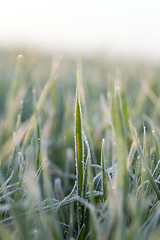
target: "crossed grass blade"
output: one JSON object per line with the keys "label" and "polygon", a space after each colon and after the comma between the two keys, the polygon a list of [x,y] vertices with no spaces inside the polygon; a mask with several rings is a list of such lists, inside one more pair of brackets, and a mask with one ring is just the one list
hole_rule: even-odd
{"label": "crossed grass blade", "polygon": [[153,176],[147,164],[142,148],[140,144],[140,143],[137,132],[131,121],[129,121],[130,128],[132,135],[133,138],[135,142],[140,156],[142,160],[143,165],[144,167],[149,180],[157,196],[158,200],[160,200],[160,192],[157,184],[153,177]]}
{"label": "crossed grass blade", "polygon": [[[5,143],[4,144],[1,149],[0,162],[0,164],[5,164],[5,160],[7,159],[3,158],[10,153],[14,148],[18,146],[23,139],[24,139],[23,147],[25,147],[29,140],[32,133],[33,128],[37,122],[38,125],[38,123],[36,120],[35,111],[34,113],[29,120],[25,121],[17,130],[13,137],[12,137]],[[44,101],[54,82],[53,80],[56,72],[59,66],[60,62],[59,60],[54,66],[51,72],[51,74],[48,80],[43,89],[41,94],[35,107],[36,111],[37,114],[39,111]]]}

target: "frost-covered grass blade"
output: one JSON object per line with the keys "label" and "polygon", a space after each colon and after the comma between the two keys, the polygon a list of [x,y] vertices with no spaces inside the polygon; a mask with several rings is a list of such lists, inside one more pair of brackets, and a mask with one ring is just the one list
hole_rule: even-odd
{"label": "frost-covered grass blade", "polygon": [[76,175],[78,187],[78,195],[81,196],[82,194],[83,187],[84,169],[84,148],[83,133],[83,129],[82,114],[80,100],[80,94],[79,90],[80,86],[80,66],[81,62],[80,60],[79,67],[77,83],[76,95],[75,114],[75,150],[76,168]]}

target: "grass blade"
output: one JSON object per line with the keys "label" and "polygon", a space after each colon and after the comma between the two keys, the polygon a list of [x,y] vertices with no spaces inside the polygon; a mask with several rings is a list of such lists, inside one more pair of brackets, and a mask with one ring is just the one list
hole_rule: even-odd
{"label": "grass blade", "polygon": [[148,167],[142,148],[140,144],[137,132],[133,125],[131,121],[129,121],[130,128],[132,135],[134,139],[139,153],[141,158],[144,165],[145,170],[149,180],[157,196],[158,200],[160,200],[160,192],[157,184],[154,179],[150,170]]}
{"label": "grass blade", "polygon": [[105,169],[105,139],[102,140],[101,155],[101,160],[102,174],[102,188],[104,201],[106,200],[107,196],[106,180],[106,176],[105,171],[106,167]]}
{"label": "grass blade", "polygon": [[78,195],[80,196],[82,195],[83,185],[83,178],[84,156],[84,151],[83,134],[83,129],[82,114],[80,100],[79,89],[80,67],[81,61],[80,59],[79,68],[77,83],[76,96],[76,101],[75,118],[75,150],[76,168],[76,173],[78,188]]}

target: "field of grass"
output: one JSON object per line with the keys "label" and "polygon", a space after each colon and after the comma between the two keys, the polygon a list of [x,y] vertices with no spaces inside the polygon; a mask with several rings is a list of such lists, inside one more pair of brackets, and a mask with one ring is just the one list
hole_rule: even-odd
{"label": "field of grass", "polygon": [[62,58],[30,53],[17,54],[17,52],[9,53],[1,51],[0,56],[0,239],[9,240],[34,239],[38,240],[65,239],[105,240],[139,239],[158,240],[160,235],[160,97],[160,65],[147,62],[128,61],[93,59],[85,58],[81,60],[67,57]]}

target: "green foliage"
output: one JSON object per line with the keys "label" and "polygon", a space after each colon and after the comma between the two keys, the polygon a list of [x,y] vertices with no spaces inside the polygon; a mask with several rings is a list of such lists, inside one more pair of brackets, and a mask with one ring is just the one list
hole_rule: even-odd
{"label": "green foliage", "polygon": [[77,84],[76,97],[76,102],[75,119],[75,150],[76,166],[77,172],[76,172],[78,188],[78,195],[81,196],[82,196],[83,184],[84,172],[83,174],[84,168],[84,149],[83,132],[82,114],[81,108],[79,92],[80,70],[80,65],[79,68]]}
{"label": "green foliage", "polygon": [[[1,75],[6,78],[9,85],[7,90],[4,80],[0,80],[0,98],[2,103],[0,125],[0,239],[8,240],[27,239],[86,239],[114,239],[159,239],[160,215],[160,153],[159,104],[158,83],[159,71],[158,66],[153,66],[155,74],[151,80],[141,81],[143,74],[148,72],[147,65],[138,64],[134,72],[128,63],[122,64],[110,62],[105,68],[105,61],[102,65],[95,61],[84,61],[80,71],[81,61],[80,59],[76,88],[75,78],[72,74],[75,70],[75,64],[73,59],[63,60],[61,64],[59,60],[54,62],[49,74],[48,59],[38,55],[38,60],[31,62],[19,54],[17,61],[14,75],[10,65],[8,70],[10,74],[9,79],[6,74],[7,69],[0,68]],[[120,69],[115,75],[114,70],[118,65]],[[82,87],[82,77],[82,73],[84,81]],[[35,66],[39,63],[39,68]],[[109,73],[113,77],[108,77]],[[111,79],[116,77],[116,81]],[[48,81],[46,77],[48,73]]]}

